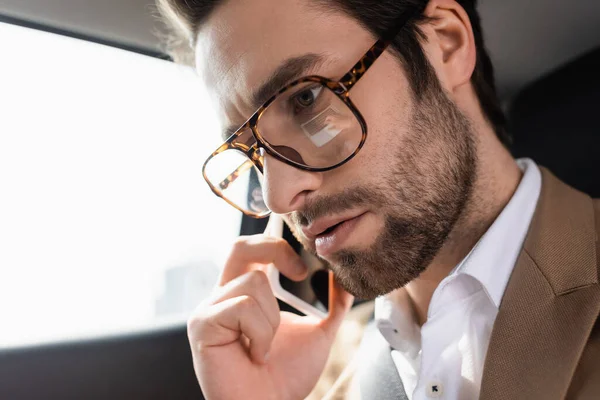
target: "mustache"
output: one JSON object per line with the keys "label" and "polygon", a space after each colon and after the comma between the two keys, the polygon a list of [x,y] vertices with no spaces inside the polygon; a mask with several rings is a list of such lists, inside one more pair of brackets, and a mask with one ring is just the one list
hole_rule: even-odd
{"label": "mustache", "polygon": [[386,202],[384,196],[382,196],[380,191],[372,187],[367,189],[364,185],[351,188],[347,188],[338,194],[325,196],[320,197],[308,200],[302,210],[289,214],[289,218],[294,225],[299,227],[303,226],[307,226],[317,219],[334,214],[338,214],[350,209],[365,206],[383,206]]}

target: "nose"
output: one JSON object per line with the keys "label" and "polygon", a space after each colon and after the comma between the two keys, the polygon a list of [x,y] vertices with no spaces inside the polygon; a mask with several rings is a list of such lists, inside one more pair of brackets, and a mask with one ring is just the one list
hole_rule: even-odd
{"label": "nose", "polygon": [[277,214],[285,214],[302,209],[308,196],[313,192],[319,189],[322,183],[322,173],[306,171],[293,167],[267,154],[264,158],[263,179],[263,194],[266,204],[270,210]]}

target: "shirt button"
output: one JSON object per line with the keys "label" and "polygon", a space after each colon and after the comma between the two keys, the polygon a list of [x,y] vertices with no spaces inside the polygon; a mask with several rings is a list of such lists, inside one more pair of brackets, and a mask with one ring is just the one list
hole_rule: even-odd
{"label": "shirt button", "polygon": [[430,382],[427,386],[426,390],[427,392],[427,396],[431,398],[442,398],[443,394],[443,386],[441,383],[437,382]]}

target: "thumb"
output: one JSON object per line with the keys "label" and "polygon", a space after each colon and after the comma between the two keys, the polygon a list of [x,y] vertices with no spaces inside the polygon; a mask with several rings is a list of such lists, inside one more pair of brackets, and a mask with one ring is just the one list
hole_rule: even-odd
{"label": "thumb", "polygon": [[333,272],[329,271],[329,310],[328,317],[321,322],[321,328],[329,335],[333,338],[337,332],[345,316],[350,309],[354,301],[354,297],[343,289],[335,280]]}

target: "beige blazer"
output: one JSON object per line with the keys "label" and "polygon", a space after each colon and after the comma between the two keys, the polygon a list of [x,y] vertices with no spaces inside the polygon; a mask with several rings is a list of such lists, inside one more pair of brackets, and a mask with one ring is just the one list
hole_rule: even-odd
{"label": "beige blazer", "polygon": [[[493,328],[483,374],[480,398],[484,400],[544,400],[565,399],[600,400],[600,324],[598,320],[600,309],[600,286],[598,277],[600,264],[600,200],[595,200],[561,182],[547,170],[542,167],[542,192],[527,237],[508,284]],[[308,399],[360,400],[360,395],[354,373],[361,362],[354,355],[364,328],[373,310],[372,304],[365,304],[351,311],[340,331],[321,379]]]}

